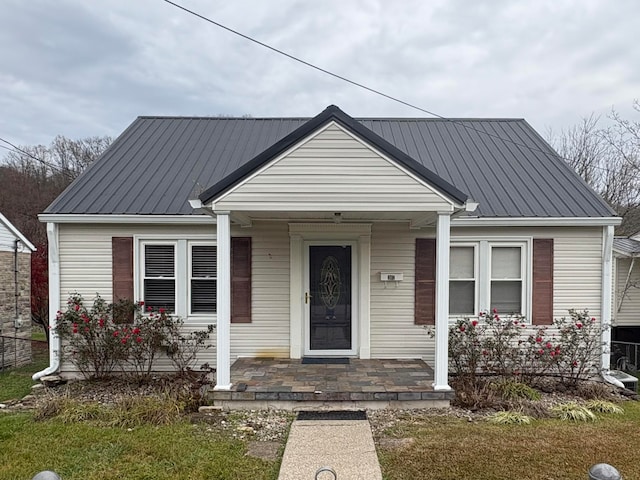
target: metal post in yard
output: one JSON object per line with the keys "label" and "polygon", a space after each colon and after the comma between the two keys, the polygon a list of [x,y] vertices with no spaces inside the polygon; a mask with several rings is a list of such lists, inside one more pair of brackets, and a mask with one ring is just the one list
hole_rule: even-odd
{"label": "metal post in yard", "polygon": [[589,471],[589,480],[622,480],[622,477],[618,470],[612,466],[604,463],[600,463],[592,466]]}

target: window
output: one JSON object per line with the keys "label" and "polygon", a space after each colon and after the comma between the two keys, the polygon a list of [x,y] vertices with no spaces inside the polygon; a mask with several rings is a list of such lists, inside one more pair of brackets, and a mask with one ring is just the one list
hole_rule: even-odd
{"label": "window", "polygon": [[507,313],[522,313],[522,251],[521,247],[505,247],[491,246],[491,284],[490,309],[496,308],[498,312]]}
{"label": "window", "polygon": [[175,264],[175,244],[143,244],[143,251],[144,265],[143,270],[144,274],[143,283],[143,297],[145,304],[157,308],[163,308],[170,312],[175,312],[176,308],[176,287]]}
{"label": "window", "polygon": [[475,299],[476,292],[475,270],[475,246],[455,246],[450,248],[450,286],[449,309],[450,314],[455,315],[474,315],[476,302]]}
{"label": "window", "polygon": [[449,309],[450,315],[455,317],[475,315],[482,311],[490,311],[494,309],[503,314],[520,314],[528,316],[528,276],[529,240],[515,241],[481,240],[476,242],[452,242],[450,252],[450,290]]}
{"label": "window", "polygon": [[217,259],[217,254],[215,245],[202,245],[194,244],[190,246],[191,253],[190,282],[190,313],[194,314],[205,313],[216,313]]}

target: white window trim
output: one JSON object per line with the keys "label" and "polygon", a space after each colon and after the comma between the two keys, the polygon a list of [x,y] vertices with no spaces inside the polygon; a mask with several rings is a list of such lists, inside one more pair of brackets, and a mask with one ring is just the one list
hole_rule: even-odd
{"label": "white window trim", "polygon": [[[178,244],[177,241],[173,241],[167,240],[163,241],[159,240],[152,240],[150,241],[144,241],[140,243],[140,255],[139,259],[140,263],[140,299],[144,301],[145,295],[144,288],[145,280],[150,279],[160,279],[169,280],[169,277],[147,277],[146,273],[145,256],[145,250],[147,245],[172,245],[174,250],[173,280],[174,282],[174,306],[177,311],[178,285],[178,255],[177,248]],[[175,312],[167,312],[170,313],[177,313]]]}
{"label": "white window trim", "polygon": [[143,244],[167,244],[172,243],[176,245],[175,255],[176,295],[176,310],[175,315],[183,319],[185,323],[204,324],[215,323],[217,319],[216,314],[202,314],[190,315],[189,274],[189,242],[202,242],[216,246],[216,242],[211,240],[214,235],[208,234],[192,234],[187,237],[181,237],[170,234],[144,234],[142,235],[134,235],[134,298],[138,301],[143,300],[144,286],[144,253]]}
{"label": "white window trim", "polygon": [[[452,279],[450,277],[449,281],[467,281],[474,280],[474,312],[468,315],[477,316],[479,312],[479,280],[478,276],[479,270],[479,242],[455,242],[451,242],[450,249],[456,247],[469,247],[473,248],[473,279]],[[465,314],[450,314],[450,318],[458,318]]]}
{"label": "white window trim", "polygon": [[[521,310],[520,314],[524,315],[529,318],[527,314],[528,310],[529,301],[527,297],[527,288],[528,272],[526,259],[528,255],[529,250],[526,242],[507,242],[487,242],[489,271],[485,272],[487,275],[488,296],[484,300],[488,302],[483,310],[490,308],[491,286],[493,281],[521,281]],[[520,277],[512,279],[493,279],[492,263],[493,248],[520,248]],[[498,312],[499,314],[508,312]]]}
{"label": "white window trim", "polygon": [[[481,312],[489,310],[491,282],[491,247],[521,247],[521,253],[522,305],[522,314],[525,318],[526,323],[531,324],[533,261],[533,237],[511,237],[507,238],[491,236],[483,237],[463,237],[457,236],[451,238],[450,247],[465,246],[475,246],[475,255],[476,261],[474,265],[476,280],[475,317]],[[451,324],[463,315],[450,315],[449,319]]]}
{"label": "white window trim", "polygon": [[[192,313],[192,295],[191,297],[192,289],[192,281],[194,277],[192,275],[192,265],[193,253],[192,246],[212,246],[217,248],[216,242],[212,241],[201,241],[203,240],[195,241],[191,240],[187,242],[188,269],[187,267],[187,290],[188,312],[188,316],[192,318],[209,318],[216,315],[216,311],[205,313],[200,312],[196,313]],[[212,278],[208,278],[208,280],[216,280],[217,285],[217,267],[216,269],[216,276]],[[195,277],[195,279],[203,277]]]}

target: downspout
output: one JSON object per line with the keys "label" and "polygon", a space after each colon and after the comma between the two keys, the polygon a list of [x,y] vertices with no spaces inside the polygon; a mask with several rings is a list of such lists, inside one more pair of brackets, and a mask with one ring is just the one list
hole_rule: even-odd
{"label": "downspout", "polygon": [[36,381],[43,377],[57,372],[60,366],[60,339],[55,330],[56,326],[57,311],[60,307],[60,275],[59,252],[59,229],[57,224],[53,223],[47,223],[48,250],[49,290],[49,325],[50,329],[49,340],[49,367],[33,375],[32,379]]}
{"label": "downspout", "polygon": [[601,326],[602,330],[601,337],[602,342],[601,365],[601,372],[604,380],[617,386],[621,383],[609,375],[610,369],[611,324],[612,300],[613,291],[612,276],[613,241],[614,231],[614,227],[612,225],[603,227],[602,273],[602,277],[601,286],[602,290],[601,295]]}

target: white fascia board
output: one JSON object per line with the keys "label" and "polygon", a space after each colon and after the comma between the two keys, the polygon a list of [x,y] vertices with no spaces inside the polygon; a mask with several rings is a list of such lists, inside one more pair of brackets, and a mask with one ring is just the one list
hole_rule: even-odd
{"label": "white fascia board", "polygon": [[0,223],[4,224],[9,231],[29,249],[32,251],[36,251],[36,247],[12,224],[5,216],[0,213]]}
{"label": "white fascia board", "polygon": [[215,219],[207,215],[114,215],[86,214],[40,214],[38,217],[41,222],[46,223],[74,223],[111,224],[212,224],[216,224]]}
{"label": "white fascia board", "polygon": [[622,219],[619,217],[498,217],[494,218],[488,217],[477,218],[461,217],[456,217],[451,220],[451,227],[482,227],[486,226],[499,227],[534,226],[545,226],[549,227],[556,226],[616,226],[621,224]]}

